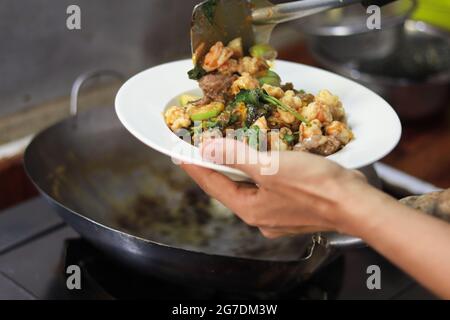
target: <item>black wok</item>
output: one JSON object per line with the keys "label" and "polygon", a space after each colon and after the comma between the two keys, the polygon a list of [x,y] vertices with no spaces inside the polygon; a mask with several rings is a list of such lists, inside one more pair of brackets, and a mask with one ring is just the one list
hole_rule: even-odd
{"label": "black wok", "polygon": [[139,272],[192,286],[210,287],[234,291],[273,291],[284,290],[306,279],[336,253],[338,248],[361,245],[360,240],[336,234],[312,236],[308,235],[274,241],[263,238],[258,231],[245,225],[222,206],[209,198],[168,158],[152,150],[139,142],[127,132],[119,122],[112,108],[97,108],[62,121],[37,135],[27,149],[24,158],[25,167],[30,179],[55,208],[65,221],[90,242],[121,263]]}

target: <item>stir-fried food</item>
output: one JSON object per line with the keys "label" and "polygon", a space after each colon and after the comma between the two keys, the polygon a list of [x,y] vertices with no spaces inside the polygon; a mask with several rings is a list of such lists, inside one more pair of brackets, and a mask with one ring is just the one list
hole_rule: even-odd
{"label": "stir-fried food", "polygon": [[322,90],[316,95],[295,89],[291,83],[283,84],[280,76],[270,69],[277,55],[276,51],[268,45],[254,45],[245,56],[241,39],[235,39],[225,46],[222,42],[218,42],[210,48],[202,61],[195,61],[196,65],[188,74],[191,79],[197,80],[203,92],[203,97],[188,95],[182,95],[179,100],[179,105],[169,107],[165,114],[165,121],[172,131],[178,134],[182,131],[187,132],[193,145],[215,137],[231,137],[242,140],[259,149],[285,151],[289,150],[310,152],[326,156],[333,154],[348,144],[354,137],[346,122],[345,111],[339,97],[326,90]]}

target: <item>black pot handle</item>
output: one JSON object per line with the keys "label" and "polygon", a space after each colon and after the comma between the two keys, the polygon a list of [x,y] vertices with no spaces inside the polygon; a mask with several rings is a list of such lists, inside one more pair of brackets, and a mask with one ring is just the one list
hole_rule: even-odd
{"label": "black pot handle", "polygon": [[80,75],[74,82],[71,90],[70,103],[70,115],[74,117],[77,115],[78,109],[78,102],[79,92],[83,85],[89,80],[103,76],[108,76],[119,79],[124,82],[125,78],[121,73],[114,70],[96,70],[94,71],[88,72]]}
{"label": "black pot handle", "polygon": [[326,234],[320,235],[324,238],[326,245],[327,245],[334,248],[342,250],[362,248],[367,247],[367,245],[362,239],[355,237],[347,235],[335,233],[328,233],[330,234]]}
{"label": "black pot handle", "polygon": [[362,239],[346,235],[336,233],[332,232],[333,233],[317,233],[312,236],[311,240],[311,244],[306,253],[301,260],[304,261],[309,261],[310,264],[313,259],[315,261],[313,265],[321,263],[330,257],[335,252],[345,250],[358,249],[367,247],[367,245]]}

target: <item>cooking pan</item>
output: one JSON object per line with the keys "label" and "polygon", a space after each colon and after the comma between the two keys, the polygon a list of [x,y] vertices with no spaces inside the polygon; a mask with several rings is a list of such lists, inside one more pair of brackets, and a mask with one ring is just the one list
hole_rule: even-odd
{"label": "cooking pan", "polygon": [[[126,131],[117,118],[112,107],[93,109],[73,116],[45,130],[36,136],[25,151],[24,164],[28,175],[40,192],[58,212],[64,220],[86,239],[121,264],[144,275],[155,276],[189,286],[214,288],[230,291],[265,291],[270,292],[286,290],[304,280],[338,254],[340,249],[357,247],[363,245],[361,240],[338,234],[314,234],[276,240],[267,240],[255,229],[246,225],[220,204],[206,195],[167,157],[152,150],[139,142]],[[84,80],[101,74],[97,72],[84,77],[78,81],[73,92],[72,112],[76,114],[76,98],[78,90]]]}

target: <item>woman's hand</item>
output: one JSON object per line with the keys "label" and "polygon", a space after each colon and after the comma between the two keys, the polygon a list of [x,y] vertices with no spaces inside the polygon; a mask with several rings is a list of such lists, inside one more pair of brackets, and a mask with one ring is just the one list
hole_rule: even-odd
{"label": "woman's hand", "polygon": [[[351,215],[361,215],[357,210],[361,201],[370,193],[376,191],[367,184],[363,175],[356,171],[347,170],[332,162],[318,156],[306,153],[285,152],[268,154],[258,152],[250,148],[246,144],[231,140],[211,140],[201,147],[202,156],[217,163],[226,164],[245,172],[256,182],[258,186],[233,182],[223,175],[212,170],[185,164],[181,166],[208,194],[217,199],[232,210],[246,223],[259,228],[264,235],[271,238],[293,234],[332,230],[353,234],[357,234],[357,230],[353,230],[350,224],[346,223]],[[270,175],[263,175],[264,169],[270,162],[278,164],[278,170]],[[242,159],[238,165],[238,155],[247,155]],[[248,164],[252,157],[257,160],[255,164]],[[379,197],[391,200],[380,193]]]}
{"label": "woman's hand", "polygon": [[[296,152],[268,153],[259,153],[249,148],[244,144],[231,140],[213,140],[204,145],[201,150],[204,157],[215,162],[229,165],[245,172],[256,182],[258,186],[233,182],[223,175],[214,171],[190,165],[184,164],[183,168],[208,194],[217,199],[232,210],[248,224],[258,227],[264,235],[270,238],[293,234],[317,231],[332,230],[361,237],[371,246],[431,290],[441,297],[450,298],[450,255],[448,249],[450,245],[450,224],[444,222],[402,205],[389,196],[368,185],[362,175],[354,171],[349,171],[326,159],[311,154]],[[264,166],[269,163],[277,163],[278,170],[271,175],[264,175]],[[243,155],[244,160],[252,158],[259,160],[253,164],[237,158]]]}

